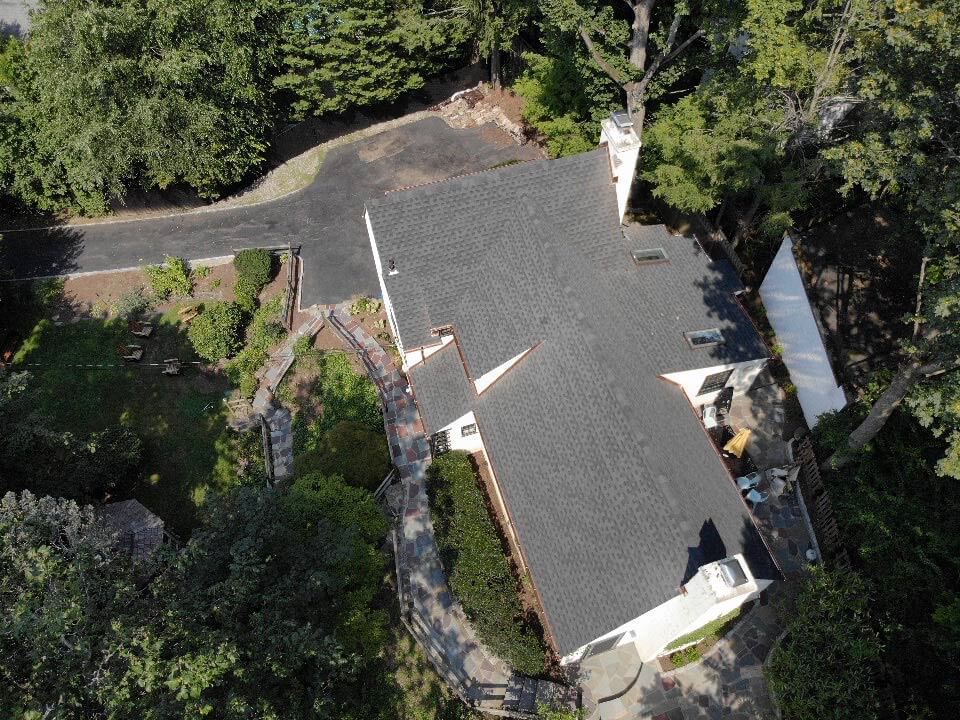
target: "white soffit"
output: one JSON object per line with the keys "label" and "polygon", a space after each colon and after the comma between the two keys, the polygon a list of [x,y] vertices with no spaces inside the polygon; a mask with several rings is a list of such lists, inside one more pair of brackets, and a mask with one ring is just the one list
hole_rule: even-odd
{"label": "white soffit", "polygon": [[812,428],[821,414],[843,408],[846,404],[846,398],[842,388],[838,386],[805,290],[804,282],[793,253],[793,240],[786,235],[760,287],[760,295],[766,309],[768,319],[783,350],[783,360],[787,366],[807,423]]}

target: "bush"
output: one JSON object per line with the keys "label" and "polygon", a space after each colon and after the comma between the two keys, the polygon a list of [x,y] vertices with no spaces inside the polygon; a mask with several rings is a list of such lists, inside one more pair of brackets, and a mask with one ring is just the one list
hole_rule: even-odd
{"label": "bush", "polygon": [[774,651],[766,675],[786,718],[832,718],[836,720],[870,720],[880,717],[877,680],[880,676],[879,665],[882,646],[869,611],[870,590],[859,576],[849,571],[830,571],[816,566],[804,581],[791,612],[787,616],[787,636]]}
{"label": "bush", "polygon": [[240,335],[243,322],[243,313],[236,303],[226,303],[220,302],[207,307],[192,322],[188,331],[188,336],[196,351],[201,357],[214,362],[230,357],[241,348]]}
{"label": "bush", "polygon": [[123,294],[113,305],[113,310],[117,317],[127,320],[137,317],[150,308],[150,303],[144,295],[142,288],[137,288]]}
{"label": "bush", "polygon": [[702,659],[702,653],[696,645],[691,645],[670,655],[670,662],[677,668],[693,663]]}
{"label": "bush", "polygon": [[147,265],[144,270],[150,282],[154,295],[161,300],[165,300],[171,297],[184,297],[192,295],[193,285],[187,262],[182,258],[171,256],[167,256],[163,265]]}
{"label": "bush", "polygon": [[308,336],[302,336],[294,342],[293,349],[294,357],[298,359],[303,357],[313,349],[313,338]]}
{"label": "bush", "polygon": [[234,289],[237,304],[246,312],[251,314],[256,310],[258,302],[259,289],[253,285],[252,281],[242,277],[237,279]]}
{"label": "bush", "polygon": [[352,316],[379,312],[382,307],[382,303],[380,301],[367,297],[361,297],[351,305],[349,311]]}
{"label": "bush", "polygon": [[306,452],[295,458],[295,468],[298,475],[309,472],[319,472],[326,475],[338,475],[351,485],[372,491],[377,489],[390,468],[390,457],[384,432],[375,432],[355,421],[346,420],[339,423],[323,436],[317,449]]}
{"label": "bush", "polygon": [[273,266],[273,256],[269,251],[261,249],[242,250],[235,255],[233,263],[237,273],[238,283],[242,280],[255,290],[256,296],[269,283],[272,276]]}
{"label": "bush", "polygon": [[503,551],[497,528],[488,513],[484,494],[478,485],[469,456],[460,452],[451,452],[435,459],[428,471],[430,499],[436,537],[444,564],[449,573],[451,588],[459,599],[483,642],[521,673],[536,676],[544,671],[545,648],[536,630],[526,622],[509,561]]}
{"label": "bush", "polygon": [[285,337],[286,331],[278,320],[281,311],[280,298],[278,297],[255,311],[246,333],[246,340],[243,349],[230,364],[226,370],[244,397],[251,397],[256,391],[258,384],[255,374],[269,358],[268,350]]}

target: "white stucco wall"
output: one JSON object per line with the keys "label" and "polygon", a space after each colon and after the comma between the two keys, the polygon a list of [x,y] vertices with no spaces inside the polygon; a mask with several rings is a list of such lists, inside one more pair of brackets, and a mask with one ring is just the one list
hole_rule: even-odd
{"label": "white stucco wall", "polygon": [[475,388],[478,395],[482,393],[533,349],[529,348],[484,374],[475,381]]}
{"label": "white stucco wall", "polygon": [[484,450],[482,439],[479,431],[470,435],[462,436],[462,427],[476,423],[475,414],[471,411],[443,428],[440,431],[449,431],[450,447],[451,450],[459,450],[471,453]]}
{"label": "white stucco wall", "polygon": [[419,364],[440,350],[455,339],[452,334],[439,336],[439,342],[433,345],[426,346],[408,351],[403,354],[403,369],[405,372],[411,368]]}
{"label": "white stucco wall", "polygon": [[805,285],[793,253],[793,240],[786,235],[759,289],[769,320],[783,349],[783,360],[789,370],[807,424],[812,428],[821,414],[846,407],[846,397],[842,388],[838,385],[805,290]]}
{"label": "white stucco wall", "polygon": [[710,375],[731,370],[733,371],[725,386],[734,388],[734,396],[738,396],[748,391],[756,378],[769,361],[765,358],[739,363],[722,365],[693,370],[664,374],[663,378],[681,386],[692,405],[696,407],[714,402],[720,391],[699,395],[697,393],[706,378]]}
{"label": "white stucco wall", "polygon": [[615,183],[618,206],[621,222],[624,216],[637,165],[641,143],[635,132],[631,128],[624,132],[617,128],[612,119],[607,119],[601,122],[601,131],[600,144],[606,144],[610,158],[611,168],[611,173]]}
{"label": "white stucco wall", "polygon": [[622,634],[617,647],[633,642],[642,661],[647,662],[656,658],[670,642],[711,622],[749,601],[757,598],[762,590],[772,584],[770,580],[757,580],[753,578],[742,555],[732,556],[738,559],[747,577],[747,582],[736,588],[726,588],[726,593],[718,594],[716,580],[711,574],[717,563],[711,563],[701,568],[698,572],[685,586],[686,594],[680,593],[642,615],[603,635],[562,659],[562,665],[580,659],[590,645]]}

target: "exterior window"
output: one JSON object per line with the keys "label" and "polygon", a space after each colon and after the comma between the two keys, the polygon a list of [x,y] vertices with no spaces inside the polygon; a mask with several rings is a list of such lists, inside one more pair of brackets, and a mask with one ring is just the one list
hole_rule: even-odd
{"label": "exterior window", "polygon": [[722,344],[724,341],[721,331],[715,327],[711,329],[684,332],[684,336],[690,345],[695,348],[698,348]]}
{"label": "exterior window", "polygon": [[697,394],[698,396],[722,390],[733,373],[733,369],[709,375],[705,378]]}
{"label": "exterior window", "polygon": [[478,433],[477,423],[472,423],[461,427],[461,436],[464,437]]}
{"label": "exterior window", "polygon": [[651,249],[635,250],[631,252],[634,262],[639,265],[649,264],[666,261],[667,256],[663,248],[653,248]]}

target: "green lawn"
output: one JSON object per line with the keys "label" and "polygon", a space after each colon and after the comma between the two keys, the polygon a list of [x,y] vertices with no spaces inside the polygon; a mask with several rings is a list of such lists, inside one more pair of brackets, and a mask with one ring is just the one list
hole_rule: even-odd
{"label": "green lawn", "polygon": [[[230,385],[225,377],[194,365],[185,366],[180,377],[163,377],[160,367],[148,365],[175,356],[183,362],[197,360],[184,332],[170,314],[158,320],[153,336],[143,341],[132,336],[123,320],[84,320],[59,326],[41,319],[27,336],[14,361],[37,377],[38,410],[48,417],[52,428],[84,434],[119,422],[132,428],[144,441],[144,462],[134,495],[165,520],[169,529],[184,539],[198,522],[198,511],[208,490],[236,483],[235,458],[253,451],[249,444],[260,437],[241,438],[225,429],[226,407],[222,400]],[[130,343],[143,344],[146,353],[140,363],[122,363],[116,347]],[[107,364],[105,368],[73,367],[80,364]]]}

